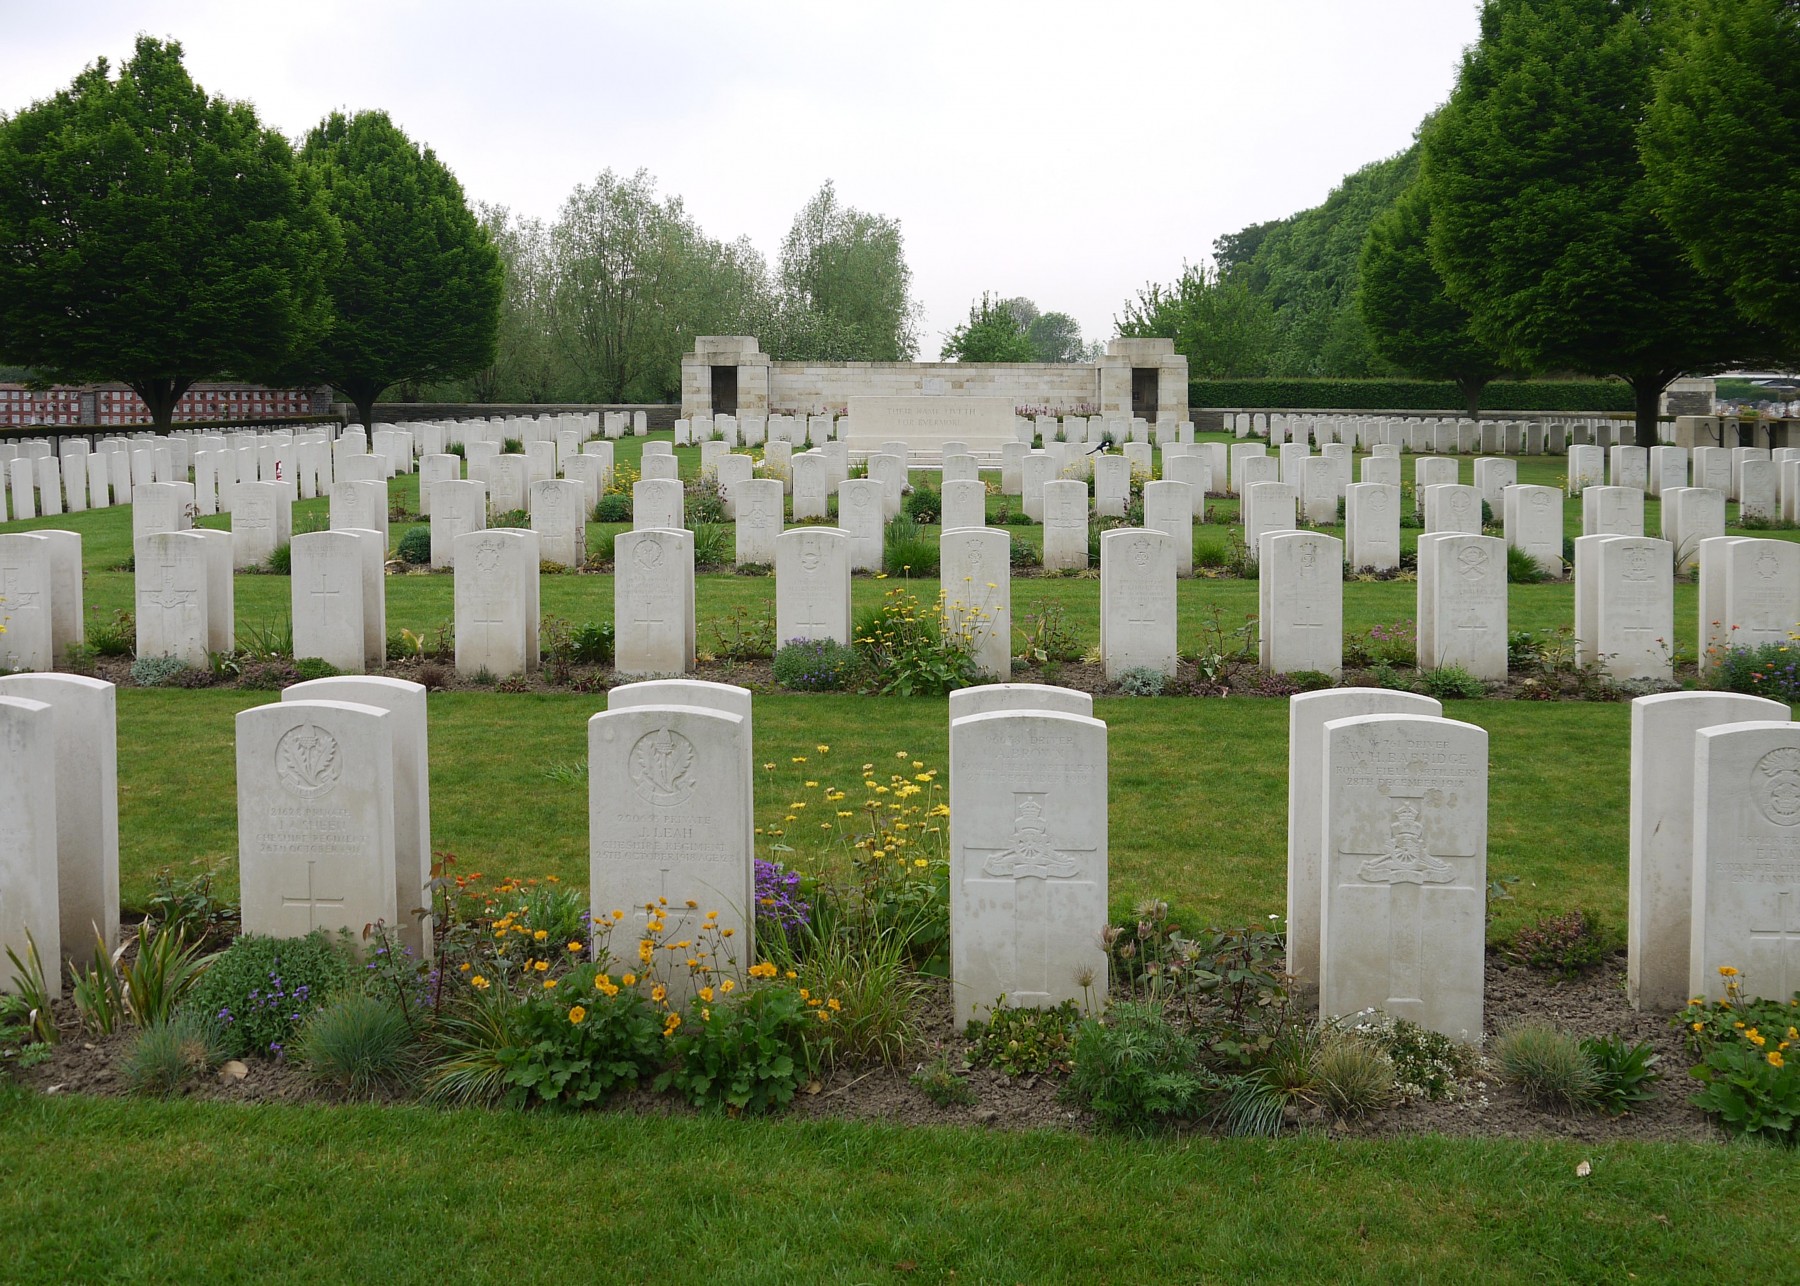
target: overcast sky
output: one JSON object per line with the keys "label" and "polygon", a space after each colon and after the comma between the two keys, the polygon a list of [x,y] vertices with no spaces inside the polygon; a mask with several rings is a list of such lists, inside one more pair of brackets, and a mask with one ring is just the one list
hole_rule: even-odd
{"label": "overcast sky", "polygon": [[999,0],[685,0],[485,0],[0,0],[0,111],[15,111],[63,86],[98,55],[122,62],[139,32],[181,41],[190,74],[211,93],[253,101],[264,123],[297,138],[331,109],[381,108],[455,170],[470,197],[551,219],[572,188],[603,171],[647,169],[717,239],[746,235],[773,261],[796,211],[829,178],[845,203],[899,220],[924,317],[920,356],[935,357],[944,332],[988,289],[1074,314],[1090,339],[1108,336],[1121,305],[1149,280],[1168,282],[1223,234],[1320,203],[1346,173],[1405,148],[1419,120],[1450,93],[1462,48],[1477,36],[1477,0],[1150,0],[1113,4]]}

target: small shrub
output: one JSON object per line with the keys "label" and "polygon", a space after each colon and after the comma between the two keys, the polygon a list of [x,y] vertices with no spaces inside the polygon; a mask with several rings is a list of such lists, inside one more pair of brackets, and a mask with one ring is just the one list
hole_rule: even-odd
{"label": "small shrub", "polygon": [[114,610],[109,620],[100,620],[92,612],[85,631],[86,645],[97,657],[120,658],[130,656],[135,650],[135,619],[130,611]]}
{"label": "small shrub", "polygon": [[1578,1039],[1547,1024],[1532,1022],[1510,1028],[1492,1042],[1492,1056],[1504,1078],[1518,1087],[1529,1101],[1540,1106],[1578,1107],[1592,1103],[1599,1089],[1598,1078]]}
{"label": "small shrub", "polygon": [[858,667],[855,649],[829,639],[790,641],[775,652],[772,665],[773,677],[783,687],[794,691],[815,692],[839,690],[846,686]]}
{"label": "small shrub", "polygon": [[697,536],[699,526],[724,524],[727,520],[724,492],[716,480],[695,478],[684,486],[683,515],[689,528],[695,530]]}
{"label": "small shrub", "polygon": [[593,665],[610,664],[614,658],[615,638],[615,627],[610,623],[585,623],[573,628],[570,633],[571,658],[576,664]]}
{"label": "small shrub", "polygon": [[526,529],[530,528],[530,519],[529,512],[524,509],[513,509],[496,513],[492,516],[489,526],[493,528]]}
{"label": "small shrub", "polygon": [[890,575],[914,577],[937,575],[940,565],[940,544],[937,535],[922,532],[914,519],[904,514],[887,523],[883,550],[884,568]]}
{"label": "small shrub", "polygon": [[1299,692],[1317,691],[1336,686],[1336,681],[1327,673],[1314,670],[1295,670],[1286,672],[1285,678]]}
{"label": "small shrub", "polygon": [[222,935],[238,917],[238,905],[219,896],[216,889],[217,865],[203,864],[197,858],[193,864],[199,868],[184,880],[178,880],[170,867],[160,868],[152,878],[152,892],[146,903],[146,909],[161,931],[182,935],[190,942],[200,943],[216,935]]}
{"label": "small shrub", "polygon": [[713,654],[722,659],[742,661],[768,659],[774,655],[776,636],[776,619],[772,608],[766,607],[756,611],[746,606],[738,606],[727,616],[715,619],[708,625],[714,640]]}
{"label": "small shrub", "polygon": [[1782,643],[1771,642],[1752,648],[1729,648],[1719,656],[1710,676],[1710,686],[1721,690],[1751,694],[1789,702],[1800,702],[1800,642]]}
{"label": "small shrub", "polygon": [[706,522],[696,522],[690,514],[688,520],[692,534],[694,558],[697,567],[708,568],[724,566],[731,561],[733,549],[733,533],[731,527],[722,523]]}
{"label": "small shrub", "polygon": [[1200,1044],[1180,1026],[1171,1021],[1161,1005],[1127,1001],[1115,1005],[1105,1021],[1091,1018],[1081,1021],[1072,1049],[1072,1069],[1064,1095],[1083,1105],[1109,1128],[1141,1133],[1164,1128],[1178,1120],[1196,1115],[1217,1082],[1200,1067]]}
{"label": "small shrub", "polygon": [[190,668],[185,661],[172,655],[138,657],[131,665],[130,672],[133,683],[142,687],[177,686],[179,678]]}
{"label": "small shrub", "polygon": [[1422,671],[1418,680],[1420,689],[1427,694],[1441,700],[1481,698],[1486,690],[1484,682],[1460,666],[1448,665]]}
{"label": "small shrub", "polygon": [[293,668],[303,682],[321,678],[333,677],[342,674],[340,670],[329,662],[317,657],[301,657],[295,659]]}
{"label": "small shrub", "polygon": [[1416,633],[1414,621],[1408,618],[1384,625],[1376,625],[1364,632],[1347,631],[1344,637],[1343,662],[1348,667],[1358,668],[1385,665],[1392,667],[1411,667],[1416,660]]}
{"label": "small shrub", "polygon": [[1715,1003],[1691,1003],[1678,1020],[1687,1033],[1687,1043],[1702,1059],[1688,1074],[1704,1085],[1691,1101],[1716,1116],[1728,1132],[1792,1146],[1800,1145],[1800,1005],[1800,991],[1787,1000],[1745,997],[1737,968],[1725,966],[1719,970],[1726,980],[1726,998]]}
{"label": "small shrub", "polygon": [[1141,666],[1126,669],[1119,674],[1117,681],[1121,694],[1137,697],[1157,697],[1163,694],[1167,680],[1165,673],[1155,667]]}
{"label": "small shrub", "polygon": [[707,988],[690,1003],[686,1016],[670,1014],[680,1020],[668,1042],[677,1065],[659,1074],[653,1086],[659,1090],[672,1088],[694,1105],[755,1115],[785,1106],[816,1070],[818,1049],[813,1032],[831,1022],[831,1012],[823,1002],[780,980],[747,988],[735,998],[709,999]]}
{"label": "small shrub", "polygon": [[1611,952],[1611,944],[1603,933],[1597,916],[1579,910],[1561,915],[1546,917],[1516,932],[1508,953],[1514,959],[1534,969],[1554,973],[1564,979],[1573,979],[1586,970],[1604,962]]}
{"label": "small shrub", "polygon": [[1014,534],[1010,536],[1009,557],[1010,566],[1015,569],[1020,569],[1041,566],[1041,553],[1034,545]]}
{"label": "small shrub", "polygon": [[905,513],[916,523],[925,524],[935,524],[941,521],[942,508],[941,491],[926,485],[917,485],[905,499],[904,506]]}
{"label": "small shrub", "polygon": [[263,563],[263,569],[270,574],[283,575],[291,575],[292,545],[284,541],[269,552]]}
{"label": "small shrub", "polygon": [[979,1098],[965,1076],[954,1067],[946,1054],[940,1051],[936,1056],[918,1067],[908,1080],[928,1101],[941,1108],[973,1105]]}
{"label": "small shrub", "polygon": [[601,496],[592,510],[591,520],[597,523],[632,523],[632,496],[628,493],[610,492]]}
{"label": "small shrub", "polygon": [[337,997],[312,1014],[301,1030],[296,1053],[315,1080],[355,1097],[370,1097],[378,1090],[397,1085],[407,1078],[416,1065],[416,1040],[405,1015],[396,1004],[374,996],[353,992]]}
{"label": "small shrub", "polygon": [[855,649],[878,695],[939,696],[979,680],[973,655],[971,623],[954,623],[946,618],[941,589],[931,607],[924,607],[908,589],[898,588],[887,591],[880,606],[857,622],[853,637]]}
{"label": "small shrub", "polygon": [[1470,1047],[1415,1023],[1370,1010],[1356,1017],[1348,1031],[1371,1042],[1390,1058],[1394,1069],[1394,1090],[1400,1098],[1439,1101],[1455,1096],[1478,1067],[1478,1057]]}
{"label": "small shrub", "polygon": [[396,544],[396,555],[411,566],[428,566],[431,558],[431,535],[429,526],[411,526],[403,533]]}
{"label": "small shrub", "polygon": [[1045,1009],[1007,1007],[1004,996],[985,1020],[972,1020],[967,1024],[968,1057],[972,1066],[990,1066],[1012,1077],[1069,1069],[1075,1031],[1082,1014],[1073,1000]]}
{"label": "small shrub", "polygon": [[255,934],[240,935],[215,961],[188,996],[186,1008],[214,1018],[222,1025],[221,1037],[227,1051],[234,1056],[253,1054],[278,1057],[291,1044],[302,1022],[346,985],[352,973],[347,955],[320,929],[303,938],[273,938]]}
{"label": "small shrub", "polygon": [[122,1071],[126,1084],[137,1094],[171,1096],[219,1066],[228,1056],[218,1022],[202,1012],[188,1011],[143,1028],[123,1060]]}
{"label": "small shrub", "polygon": [[1058,602],[1041,600],[1016,619],[1024,640],[1018,656],[1027,663],[1041,665],[1079,661],[1085,653],[1084,645],[1067,622],[1066,609]]}

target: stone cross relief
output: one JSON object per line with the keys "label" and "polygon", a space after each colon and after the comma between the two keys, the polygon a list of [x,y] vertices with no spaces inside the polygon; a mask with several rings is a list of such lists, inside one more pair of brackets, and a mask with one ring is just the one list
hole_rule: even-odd
{"label": "stone cross relief", "polygon": [[24,587],[24,582],[19,579],[24,569],[14,566],[0,568],[0,602],[6,605],[6,610],[35,608],[41,589]]}
{"label": "stone cross relief", "polygon": [[304,897],[284,895],[282,901],[283,908],[305,906],[308,913],[308,932],[319,927],[316,918],[318,909],[322,906],[343,909],[346,899],[342,897],[327,897],[317,894],[315,887],[317,859],[307,859],[307,870],[306,893]]}
{"label": "stone cross relief", "polygon": [[1388,999],[1383,1008],[1395,1016],[1413,1018],[1423,1007],[1425,956],[1421,890],[1427,884],[1462,892],[1473,891],[1459,882],[1453,860],[1471,858],[1475,854],[1434,852],[1426,844],[1426,809],[1441,802],[1441,792],[1432,789],[1415,795],[1394,794],[1381,787],[1391,807],[1388,840],[1377,852],[1359,852],[1341,846],[1340,856],[1363,859],[1356,869],[1356,881],[1339,885],[1346,889],[1360,884],[1386,886],[1389,935]]}
{"label": "stone cross relief", "polygon": [[1776,896],[1773,924],[1763,928],[1752,928],[1748,935],[1753,951],[1760,944],[1769,948],[1775,965],[1775,985],[1772,991],[1765,989],[1758,993],[1779,997],[1790,996],[1800,987],[1800,898],[1793,890],[1781,890]]}
{"label": "stone cross relief", "polygon": [[174,576],[180,565],[174,562],[165,562],[160,565],[161,585],[154,590],[146,589],[139,591],[139,598],[152,606],[167,612],[179,610],[191,604],[196,592],[192,589],[176,589],[172,583]]}
{"label": "stone cross relief", "polygon": [[1010,1003],[1028,1005],[1049,1000],[1049,916],[1052,883],[1063,885],[1085,884],[1082,859],[1098,851],[1093,846],[1060,848],[1052,844],[1046,810],[1047,791],[1014,791],[1014,830],[1007,845],[991,848],[965,846],[963,851],[978,873],[964,878],[1013,882],[1013,976],[1020,984],[1007,995]]}

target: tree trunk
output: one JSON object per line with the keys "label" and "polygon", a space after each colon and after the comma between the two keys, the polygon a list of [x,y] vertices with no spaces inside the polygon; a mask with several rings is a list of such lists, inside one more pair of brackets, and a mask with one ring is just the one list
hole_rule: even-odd
{"label": "tree trunk", "polygon": [[1470,418],[1479,419],[1479,414],[1481,395],[1488,380],[1481,378],[1466,377],[1457,379],[1456,384],[1464,399]]}
{"label": "tree trunk", "polygon": [[375,394],[371,393],[366,396],[355,396],[354,400],[358,417],[368,431],[372,436],[374,425],[373,409],[375,404]]}
{"label": "tree trunk", "polygon": [[1659,445],[1658,426],[1661,394],[1673,376],[1659,371],[1625,377],[1635,393],[1635,444],[1646,449]]}
{"label": "tree trunk", "polygon": [[161,433],[167,433],[172,426],[173,411],[182,397],[195,381],[190,377],[167,377],[127,381],[128,385],[142,400],[151,416],[154,428]]}

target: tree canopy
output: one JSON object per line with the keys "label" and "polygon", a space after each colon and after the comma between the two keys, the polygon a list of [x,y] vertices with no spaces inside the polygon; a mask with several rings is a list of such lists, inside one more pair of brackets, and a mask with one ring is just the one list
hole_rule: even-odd
{"label": "tree canopy", "polygon": [[493,362],[504,283],[500,258],[490,237],[467,206],[460,184],[430,150],[418,147],[379,110],[348,116],[335,112],[310,133],[299,156],[314,173],[342,232],[343,251],[326,270],[334,310],[333,322],[309,358],[316,371],[350,396],[365,424],[373,424],[373,405],[383,390],[399,382],[455,378],[482,369]]}
{"label": "tree canopy", "polygon": [[[832,328],[850,332],[860,361],[910,361],[917,350],[917,307],[911,295],[911,273],[905,258],[903,239],[898,221],[842,205],[829,179],[797,215],[781,248],[779,279],[783,307],[830,320]],[[772,351],[771,356],[803,358],[808,355]]]}
{"label": "tree canopy", "polygon": [[1388,211],[1372,222],[1360,258],[1359,304],[1374,352],[1411,376],[1453,380],[1462,392],[1471,415],[1478,413],[1481,389],[1505,369],[1497,353],[1471,332],[1468,312],[1448,297],[1442,280],[1430,262],[1428,244],[1431,216],[1429,197],[1424,185],[1415,182]]}
{"label": "tree canopy", "polygon": [[1021,319],[1020,311],[1011,306],[1015,301],[995,299],[985,291],[979,302],[971,306],[968,319],[947,332],[940,356],[944,359],[968,363],[1029,363],[1037,360],[1037,351],[1028,332],[1028,323]]}
{"label": "tree canopy", "polygon": [[197,379],[223,375],[270,380],[327,327],[332,312],[322,273],[339,246],[337,228],[309,175],[298,168],[287,141],[260,126],[250,106],[209,96],[186,74],[180,44],[141,37],[115,79],[105,59],[95,61],[67,88],[0,122],[0,360],[31,367],[41,378],[74,383],[116,378],[133,389],[164,428],[181,396]]}
{"label": "tree canopy", "polygon": [[1185,265],[1181,276],[1168,287],[1153,282],[1142,289],[1116,320],[1118,333],[1125,338],[1172,338],[1177,352],[1187,356],[1191,378],[1261,377],[1272,374],[1279,323],[1269,305],[1239,277],[1223,279],[1202,265]]}
{"label": "tree canopy", "polygon": [[1638,445],[1654,445],[1660,391],[1675,377],[1748,358],[1767,346],[1695,268],[1657,214],[1638,154],[1636,128],[1650,101],[1660,26],[1651,0],[1486,0],[1478,43],[1467,52],[1457,88],[1423,144],[1423,171],[1431,202],[1430,254],[1451,298],[1469,310],[1474,331],[1516,365],[1618,375],[1631,383],[1637,400]]}
{"label": "tree canopy", "polygon": [[1707,0],[1674,9],[1666,53],[1655,79],[1655,94],[1640,134],[1642,155],[1658,214],[1700,269],[1720,281],[1742,313],[1781,331],[1790,359],[1800,352],[1800,104],[1800,6],[1790,0]]}

